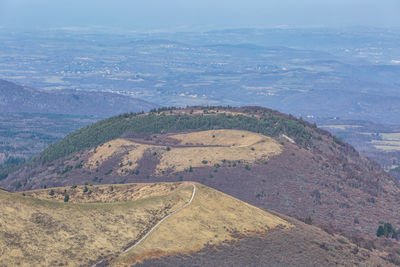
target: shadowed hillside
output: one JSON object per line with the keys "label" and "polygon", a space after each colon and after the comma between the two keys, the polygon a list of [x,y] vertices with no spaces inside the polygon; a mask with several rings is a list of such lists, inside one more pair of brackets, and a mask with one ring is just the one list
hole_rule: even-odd
{"label": "shadowed hillside", "polygon": [[78,90],[42,91],[17,85],[8,81],[0,80],[0,112],[5,112],[50,113],[77,115],[89,115],[101,117],[105,117],[114,115],[125,112],[134,112],[147,111],[157,106],[156,104],[133,98],[113,93],[81,91]]}
{"label": "shadowed hillside", "polygon": [[308,225],[289,217],[279,215],[294,226],[286,231],[282,231],[278,229],[273,229],[266,234],[262,234],[250,236],[237,236],[237,240],[219,245],[210,245],[196,253],[171,255],[158,258],[147,259],[134,266],[250,266],[338,266],[396,266],[387,259],[392,256],[363,248],[344,237],[339,235],[331,235],[314,226]]}

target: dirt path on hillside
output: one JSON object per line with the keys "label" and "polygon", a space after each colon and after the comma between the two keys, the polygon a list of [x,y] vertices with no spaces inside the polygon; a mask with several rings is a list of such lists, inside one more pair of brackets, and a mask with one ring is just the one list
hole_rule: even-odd
{"label": "dirt path on hillside", "polygon": [[193,185],[193,190],[191,198],[188,202],[181,207],[170,213],[163,218],[154,226],[138,241],[134,244],[128,248],[123,251],[124,254],[138,245],[146,239],[162,222],[172,215],[178,212],[191,204],[196,192],[196,186],[195,184],[191,184]]}
{"label": "dirt path on hillside", "polygon": [[[179,208],[174,211],[170,213],[164,217],[155,225],[140,239],[132,245],[124,250],[122,253],[125,253],[129,251],[137,246],[141,243],[155,230],[156,230],[159,225],[169,217],[185,208],[191,204],[193,200],[196,193],[196,186],[195,184],[191,184],[193,185],[193,189],[191,197],[189,201],[185,204]],[[106,260],[101,260],[101,261],[94,264],[91,266],[94,267],[106,266],[108,265],[108,261]]]}

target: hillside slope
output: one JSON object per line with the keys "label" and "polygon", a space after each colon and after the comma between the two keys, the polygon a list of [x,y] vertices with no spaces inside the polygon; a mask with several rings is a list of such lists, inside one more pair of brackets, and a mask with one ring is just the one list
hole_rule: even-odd
{"label": "hillside slope", "polygon": [[[74,266],[102,261],[114,258],[120,254],[122,258],[136,261],[158,255],[195,252],[203,248],[208,244],[218,244],[235,239],[236,233],[247,236],[256,233],[265,233],[274,228],[289,229],[290,224],[276,216],[217,191],[198,184],[188,183],[162,183],[160,184],[138,184],[57,188],[49,190],[28,191],[23,194],[10,193],[0,190],[0,204],[2,211],[0,218],[0,252],[0,264],[11,265],[23,265],[27,264],[53,266],[61,264]],[[127,248],[134,244],[158,222],[164,217],[176,210],[178,211],[164,222],[146,239],[136,247],[124,253]],[[192,196],[193,201],[183,209],[179,210]],[[62,202],[67,194],[70,201]]]}
{"label": "hillside slope", "polygon": [[[294,219],[262,210],[215,190],[199,184],[187,182],[183,183],[160,183],[69,187],[13,193],[0,190],[0,207],[3,211],[0,215],[0,265],[79,266],[125,266],[134,264],[150,266],[164,265],[171,266],[200,264],[204,265],[241,266],[251,264],[296,266],[300,263],[307,265],[314,264],[330,265],[335,264],[350,265],[363,264],[391,266],[386,253],[359,248],[349,240],[343,237],[329,234],[315,227],[306,225]],[[70,196],[70,202],[62,202],[66,195]]]}
{"label": "hillside slope", "polygon": [[[149,258],[135,265],[136,266],[232,266],[271,266],[275,267],[286,266],[395,266],[390,260],[391,254],[383,253],[379,251],[362,248],[357,244],[352,243],[351,240],[339,235],[332,235],[314,226],[308,225],[295,219],[278,214],[283,218],[294,226],[286,231],[282,231],[278,229],[273,229],[266,234],[261,234],[250,236],[238,236],[237,240],[218,245],[210,245],[200,251],[188,254],[181,254],[164,256],[159,258]],[[119,261],[115,261],[114,266],[122,266]]]}
{"label": "hillside slope", "polygon": [[172,109],[146,114],[126,114],[111,118],[81,129],[46,149],[38,158],[3,181],[0,185],[12,190],[24,190],[36,188],[88,183],[111,183],[177,181],[197,181],[262,208],[266,207],[300,219],[311,217],[315,224],[351,234],[374,236],[380,221],[390,222],[397,228],[399,224],[400,184],[376,164],[360,155],[355,149],[323,130],[302,120],[267,109],[258,107],[229,108],[209,107],[205,108]]}
{"label": "hillside slope", "polygon": [[[155,222],[177,207],[181,206],[190,196],[191,188],[181,187],[171,193],[154,196],[150,194],[144,199],[134,201],[106,203],[66,203],[62,201],[48,200],[42,200],[25,195],[8,193],[0,189],[0,205],[2,211],[0,215],[0,265],[11,266],[23,265],[50,266],[64,265],[77,266],[88,263],[121,250],[131,242],[135,240]],[[62,188],[62,194],[72,194],[71,191],[78,191],[82,194],[82,188]],[[172,185],[164,185],[169,189]],[[112,190],[106,187],[107,192]],[[135,189],[140,191],[140,186]]]}
{"label": "hillside slope", "polygon": [[148,111],[158,105],[151,103],[141,100],[113,93],[80,91],[76,90],[48,91],[42,91],[21,86],[15,84],[4,80],[0,80],[0,112],[52,113],[78,115],[90,115],[102,117],[106,117],[126,112],[133,112]]}

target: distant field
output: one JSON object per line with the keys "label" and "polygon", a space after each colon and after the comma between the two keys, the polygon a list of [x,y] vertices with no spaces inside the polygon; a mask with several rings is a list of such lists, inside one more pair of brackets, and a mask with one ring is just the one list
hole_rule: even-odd
{"label": "distant field", "polygon": [[400,132],[396,133],[380,133],[380,136],[385,140],[389,140],[400,141]]}
{"label": "distant field", "polygon": [[371,143],[378,149],[386,151],[400,151],[400,132],[398,133],[379,133],[380,140],[372,140]]}
{"label": "distant field", "polygon": [[346,121],[346,120],[337,122],[336,120],[322,120],[318,123],[322,124],[320,127],[329,131],[336,136],[352,145],[364,155],[377,162],[387,171],[396,166],[400,165],[400,125],[383,125],[370,122],[360,121]]}
{"label": "distant field", "polygon": [[374,140],[373,139],[372,144],[374,144],[375,148],[386,151],[400,151],[400,141],[391,141],[393,140],[386,141],[382,141]]}
{"label": "distant field", "polygon": [[351,128],[359,128],[363,126],[357,125],[322,125],[319,127],[324,128],[332,129],[345,130]]}

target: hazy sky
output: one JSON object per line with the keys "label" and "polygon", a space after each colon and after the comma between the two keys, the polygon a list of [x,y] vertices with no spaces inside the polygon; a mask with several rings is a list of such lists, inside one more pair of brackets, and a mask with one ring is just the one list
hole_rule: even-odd
{"label": "hazy sky", "polygon": [[61,27],[79,27],[94,26],[115,27],[134,30],[156,30],[229,28],[250,27],[270,27],[282,25],[299,26],[400,26],[400,0],[242,0],[102,0],[0,0],[0,26],[24,28]]}

